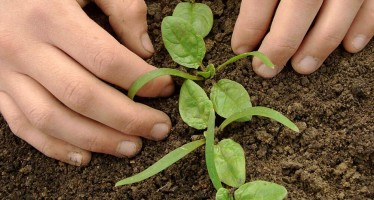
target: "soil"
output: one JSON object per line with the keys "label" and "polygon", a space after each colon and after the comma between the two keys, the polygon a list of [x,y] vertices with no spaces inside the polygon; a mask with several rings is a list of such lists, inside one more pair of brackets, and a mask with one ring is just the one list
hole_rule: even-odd
{"label": "soil", "polygon": [[[242,84],[249,92],[254,105],[266,106],[278,110],[297,123],[302,132],[296,133],[268,119],[254,117],[251,122],[230,125],[218,138],[232,138],[243,146],[246,156],[247,181],[259,179],[276,182],[285,186],[289,192],[288,199],[374,199],[374,101],[373,97],[374,79],[374,41],[372,40],[364,50],[356,54],[348,54],[341,46],[327,59],[320,70],[308,76],[297,74],[289,66],[273,79],[264,79],[254,75],[249,58],[231,65],[215,78],[229,78]],[[85,167],[74,167],[46,157],[26,143],[12,134],[4,119],[0,117],[0,169],[1,173],[0,186],[0,199],[39,199],[43,198],[64,199],[214,199],[215,191],[208,177],[205,165],[203,147],[197,150],[156,176],[137,184],[115,188],[114,182],[143,170],[172,150],[202,135],[201,131],[197,131],[183,123],[178,113],[178,90],[171,98],[137,100],[163,111],[171,117],[173,125],[172,132],[166,140],[158,142],[144,140],[143,152],[131,159],[117,158],[108,155],[94,154],[91,163]],[[234,24],[239,10],[240,1],[236,0],[220,1],[204,1],[213,9],[215,20],[213,30],[206,38],[207,54],[204,62],[218,64],[234,55],[230,47],[230,41]],[[156,50],[155,55],[146,61],[154,65],[174,68],[178,67],[171,59],[163,46],[160,30],[160,24],[163,17],[170,15],[177,2],[178,1],[147,1],[149,31]],[[89,16],[112,34],[107,18],[95,5],[91,4],[85,10]],[[210,86],[210,82],[206,81],[206,89]]]}

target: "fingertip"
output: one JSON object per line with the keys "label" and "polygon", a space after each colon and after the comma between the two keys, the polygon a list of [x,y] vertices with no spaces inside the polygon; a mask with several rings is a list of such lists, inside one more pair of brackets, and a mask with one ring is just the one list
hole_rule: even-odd
{"label": "fingertip", "polygon": [[161,91],[159,94],[160,97],[167,97],[173,94],[175,89],[175,86],[172,80],[171,80]]}
{"label": "fingertip", "polygon": [[295,71],[300,74],[307,75],[312,73],[319,69],[322,63],[321,59],[318,58],[313,56],[306,56],[302,58],[298,58],[296,55],[291,61],[292,66]]}
{"label": "fingertip", "polygon": [[121,141],[117,146],[116,151],[116,156],[119,157],[132,157],[136,155],[141,151],[142,147],[142,140],[138,137],[137,137],[130,141],[128,140]]}
{"label": "fingertip", "polygon": [[252,64],[254,72],[258,75],[264,78],[272,78],[276,76],[281,71],[283,67],[278,67],[280,66],[276,65],[272,68],[267,66],[260,61],[259,59],[255,58],[254,57]]}
{"label": "fingertip", "polygon": [[119,37],[122,43],[132,51],[142,58],[147,58],[152,56],[154,52],[154,48],[149,36],[147,32],[147,22],[146,18],[147,12],[147,6],[145,1],[109,1],[97,0],[96,3],[109,17],[109,21],[115,32]]}
{"label": "fingertip", "polygon": [[160,123],[156,123],[153,127],[150,133],[153,140],[158,141],[165,139],[169,134],[171,129],[171,125],[170,120],[169,121]]}
{"label": "fingertip", "polygon": [[343,41],[343,45],[346,50],[351,53],[356,53],[360,51],[367,45],[370,40],[371,39],[362,34],[356,34],[355,36],[351,37],[346,37]]}
{"label": "fingertip", "polygon": [[76,149],[67,153],[67,159],[63,159],[55,158],[63,162],[65,162],[72,165],[79,166],[84,166],[88,165],[91,159],[91,152],[86,151],[78,149]]}
{"label": "fingertip", "polygon": [[152,55],[155,51],[153,45],[149,36],[148,33],[144,32],[146,33],[141,34],[140,41],[141,39],[141,43],[144,49],[144,52],[143,57],[148,57],[152,56]]}
{"label": "fingertip", "polygon": [[82,8],[86,6],[90,1],[91,0],[77,0],[78,3]]}
{"label": "fingertip", "polygon": [[174,83],[171,77],[172,76],[162,76],[155,79],[148,83],[139,91],[137,95],[145,97],[165,97],[169,96],[174,93],[175,87]]}
{"label": "fingertip", "polygon": [[270,68],[268,67],[264,64],[263,64],[258,67],[254,67],[253,69],[256,74],[264,78],[272,78],[274,77],[279,73],[277,67],[276,69],[276,65],[274,68]]}

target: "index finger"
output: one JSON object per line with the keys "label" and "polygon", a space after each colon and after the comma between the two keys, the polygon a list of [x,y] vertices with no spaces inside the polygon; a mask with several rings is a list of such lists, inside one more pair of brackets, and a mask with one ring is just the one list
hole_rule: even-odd
{"label": "index finger", "polygon": [[[142,59],[122,45],[113,37],[87,16],[78,5],[68,5],[61,11],[50,14],[42,20],[51,25],[40,31],[45,31],[47,35],[54,36],[49,38],[49,42],[63,51],[87,69],[98,77],[113,84],[117,85],[127,90],[134,81],[144,74],[157,68],[147,63]],[[173,92],[174,86],[170,76],[164,76],[153,80],[144,87],[138,95],[151,97],[156,96],[168,96]],[[59,16],[60,12],[63,16]]]}

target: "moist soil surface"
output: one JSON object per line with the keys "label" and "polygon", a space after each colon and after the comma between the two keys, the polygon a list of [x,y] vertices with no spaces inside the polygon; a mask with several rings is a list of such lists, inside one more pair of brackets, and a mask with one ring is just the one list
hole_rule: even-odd
{"label": "moist soil surface", "polygon": [[[222,133],[217,135],[218,139],[231,138],[242,145],[245,151],[246,159],[247,181],[259,179],[283,184],[288,190],[288,199],[374,199],[374,107],[373,103],[374,65],[374,44],[373,39],[364,50],[356,54],[349,54],[341,47],[334,51],[317,72],[307,76],[296,74],[289,65],[276,77],[271,79],[264,79],[256,75],[251,68],[250,59],[245,59],[232,64],[217,75],[216,79],[227,78],[241,83],[249,92],[253,105],[270,107],[281,112],[297,124],[302,132],[296,133],[269,119],[254,117],[251,122],[232,124]],[[0,199],[38,199],[42,198],[69,199],[214,199],[215,191],[209,179],[204,160],[204,148],[198,149],[156,176],[137,184],[115,188],[115,182],[145,169],[166,154],[184,144],[201,137],[202,132],[189,127],[182,121],[178,113],[178,86],[176,93],[169,98],[151,99],[136,99],[136,100],[161,110],[168,114],[171,118],[173,126],[170,136],[162,142],[144,140],[143,149],[139,155],[131,159],[121,158],[100,154],[94,154],[89,165],[84,167],[76,167],[48,158],[12,134],[5,120],[1,116],[0,137]],[[206,2],[213,10],[215,19],[212,32],[206,37],[207,52],[204,62],[219,64],[234,55],[230,47],[231,36],[240,5],[240,1],[231,0],[223,1]],[[162,18],[171,14],[177,2],[161,1],[148,1],[148,20],[150,36],[157,52],[147,62],[160,67],[180,68],[172,60],[163,46],[160,29]],[[107,18],[95,5],[91,4],[84,9],[89,16],[112,34]],[[211,86],[212,80],[200,83],[207,89]],[[176,79],[176,84],[180,86],[181,80]],[[218,124],[223,120],[218,118]]]}

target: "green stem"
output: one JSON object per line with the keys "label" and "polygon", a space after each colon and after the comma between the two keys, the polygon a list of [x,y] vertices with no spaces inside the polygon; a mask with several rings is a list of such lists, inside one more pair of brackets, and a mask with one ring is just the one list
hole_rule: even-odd
{"label": "green stem", "polygon": [[200,67],[202,71],[206,71],[206,67],[205,66],[201,61],[200,66]]}
{"label": "green stem", "polygon": [[249,52],[241,54],[240,54],[231,58],[222,64],[217,67],[217,71],[218,71],[222,70],[225,66],[234,62],[240,59],[250,56],[254,56],[260,59],[266,66],[270,68],[274,68],[274,65],[268,57],[264,54],[258,51],[251,51],[253,52]]}
{"label": "green stem", "polygon": [[160,172],[179,160],[197,148],[204,144],[205,140],[201,138],[201,140],[194,141],[186,144],[174,150],[169,153],[152,165],[145,170],[133,176],[129,177],[117,182],[114,186],[119,186],[138,182],[146,179]]}
{"label": "green stem", "polygon": [[140,77],[133,83],[128,91],[128,98],[133,99],[136,93],[146,84],[150,81],[160,76],[169,75],[180,77],[187,79],[194,80],[203,80],[203,77],[196,76],[180,71],[175,69],[165,68],[160,68],[149,72],[145,74]]}
{"label": "green stem", "polygon": [[206,142],[205,149],[206,163],[209,176],[214,186],[217,191],[221,188],[222,188],[222,185],[217,172],[214,160],[214,140],[215,120],[215,113],[213,109],[210,114],[208,123],[208,127],[205,133]]}

